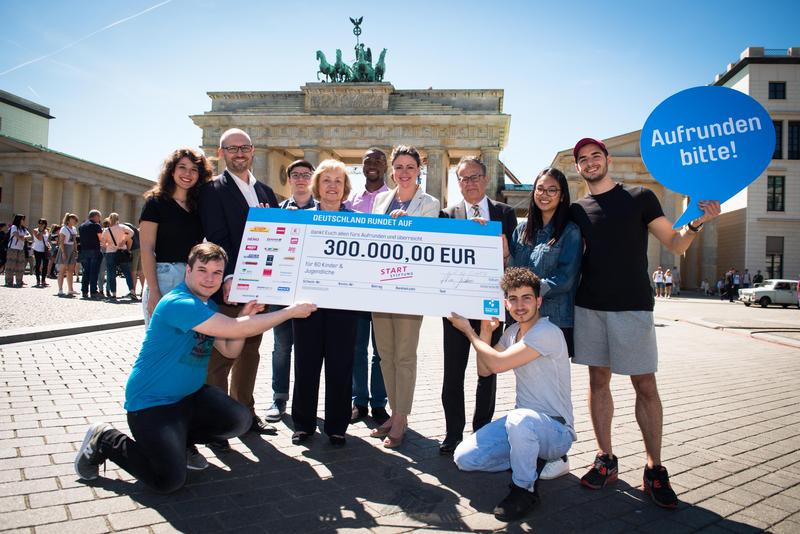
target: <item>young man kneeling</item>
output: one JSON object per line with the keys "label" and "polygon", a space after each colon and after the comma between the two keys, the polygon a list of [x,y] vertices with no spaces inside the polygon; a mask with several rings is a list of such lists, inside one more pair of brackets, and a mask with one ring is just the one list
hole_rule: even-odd
{"label": "young man kneeling", "polygon": [[497,472],[512,468],[511,492],[495,507],[494,516],[503,521],[514,521],[526,515],[538,501],[537,484],[537,460],[550,461],[564,456],[576,439],[571,398],[570,365],[566,343],[560,329],[538,314],[541,303],[539,278],[527,268],[509,268],[500,282],[505,294],[505,306],[517,322],[508,327],[494,348],[489,345],[492,332],[500,325],[497,319],[482,322],[480,336],[476,335],[465,318],[455,315],[450,319],[454,326],[467,336],[476,350],[478,374],[482,376],[513,370],[516,376],[516,408],[507,415],[486,425],[463,441],[455,450],[454,460],[460,470]]}
{"label": "young man kneeling", "polygon": [[81,479],[92,480],[98,477],[99,465],[109,459],[154,490],[171,493],[185,485],[187,468],[202,469],[208,465],[197,452],[202,465],[192,459],[193,445],[236,437],[247,432],[251,425],[251,411],[216,387],[205,385],[208,362],[213,346],[226,357],[235,358],[241,353],[245,338],[259,334],[289,319],[308,317],[317,307],[311,303],[298,303],[274,313],[255,315],[265,307],[252,301],[243,306],[237,318],[231,318],[217,312],[217,305],[209,299],[221,286],[227,256],[222,248],[212,243],[201,243],[192,249],[189,256],[184,281],[160,300],[154,311],[141,349],[127,382],[125,407],[132,438],[104,423],[92,424],[86,434],[75,461],[75,469]]}

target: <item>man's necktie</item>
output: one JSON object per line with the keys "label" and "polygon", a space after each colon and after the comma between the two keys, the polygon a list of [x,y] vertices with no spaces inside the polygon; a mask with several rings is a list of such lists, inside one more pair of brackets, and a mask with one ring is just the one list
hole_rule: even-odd
{"label": "man's necktie", "polygon": [[472,205],[473,214],[471,215],[474,217],[481,217],[481,213],[480,210],[479,205],[475,204],[477,205]]}

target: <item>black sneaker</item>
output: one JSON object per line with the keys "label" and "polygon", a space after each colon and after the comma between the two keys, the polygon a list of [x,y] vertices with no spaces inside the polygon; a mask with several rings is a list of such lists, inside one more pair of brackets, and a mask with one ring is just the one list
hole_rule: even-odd
{"label": "black sneaker", "polygon": [[508,522],[515,521],[522,518],[530,512],[538,502],[539,498],[535,483],[533,493],[512,483],[509,486],[511,490],[509,494],[496,506],[493,512],[495,517],[501,521]]}
{"label": "black sneaker", "polygon": [[99,465],[105,461],[104,457],[100,452],[98,446],[99,441],[103,433],[112,428],[108,423],[94,423],[88,428],[75,460],[74,463],[75,470],[81,480],[95,480],[99,475]]}
{"label": "black sneaker", "polygon": [[618,462],[616,456],[609,457],[606,453],[605,455],[597,455],[593,466],[581,479],[581,485],[591,489],[600,489],[607,485],[611,484],[617,481],[618,475]]}
{"label": "black sneaker", "polygon": [[269,423],[263,421],[261,418],[254,414],[252,418],[252,422],[249,431],[254,433],[261,434],[277,434],[277,428]]}
{"label": "black sneaker", "polygon": [[187,458],[187,469],[195,471],[200,471],[209,467],[209,464],[206,458],[202,455],[194,444],[187,446],[186,452]]}
{"label": "black sneaker", "polygon": [[645,467],[644,471],[642,488],[651,498],[655,504],[663,508],[672,509],[676,508],[678,504],[678,499],[670,484],[668,472],[664,466],[658,465],[651,469]]}

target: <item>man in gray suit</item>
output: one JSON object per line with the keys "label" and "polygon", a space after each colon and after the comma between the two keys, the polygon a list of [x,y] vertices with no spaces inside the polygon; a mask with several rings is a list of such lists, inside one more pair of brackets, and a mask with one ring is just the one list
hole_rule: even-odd
{"label": "man in gray suit", "polygon": [[[440,453],[446,455],[452,454],[456,447],[462,440],[465,423],[465,403],[464,380],[469,355],[470,343],[464,335],[453,327],[448,318],[443,318],[443,331],[444,373],[443,379],[442,397],[446,426],[446,435],[440,446]],[[472,219],[498,221],[502,223],[502,232],[508,242],[512,241],[512,235],[517,223],[514,211],[509,205],[489,199],[485,193],[490,180],[486,175],[486,167],[480,159],[471,156],[462,158],[456,169],[459,187],[463,197],[462,201],[443,210],[440,217],[459,219]],[[475,412],[472,420],[473,432],[491,421],[495,405],[496,375],[492,375],[478,378]],[[502,332],[502,328],[498,328],[493,334],[492,345],[496,344]],[[473,320],[469,322],[476,333],[480,331],[480,321]]]}

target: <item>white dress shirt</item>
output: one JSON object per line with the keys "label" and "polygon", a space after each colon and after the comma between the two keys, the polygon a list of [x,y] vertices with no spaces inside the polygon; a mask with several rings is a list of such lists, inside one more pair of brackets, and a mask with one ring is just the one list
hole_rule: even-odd
{"label": "white dress shirt", "polygon": [[234,182],[237,186],[246,200],[249,207],[258,207],[259,203],[255,187],[256,180],[253,174],[248,169],[248,176],[249,182],[246,183],[232,172],[226,169],[228,173],[234,180]]}
{"label": "white dress shirt", "polygon": [[[480,212],[480,217],[486,220],[490,220],[489,210],[488,197],[484,195],[484,197],[476,204],[479,208]],[[465,200],[464,201],[466,217],[468,219],[472,219],[474,216],[473,204],[469,203]]]}

